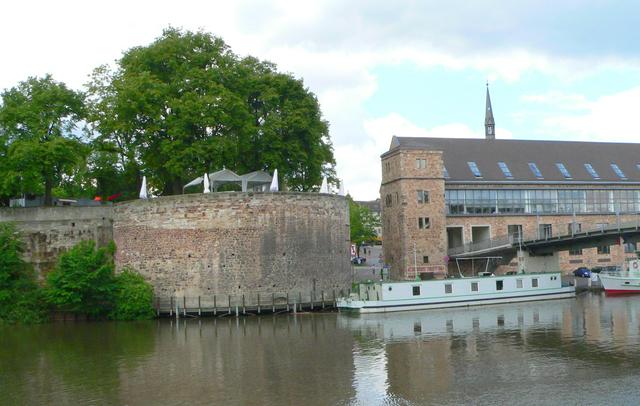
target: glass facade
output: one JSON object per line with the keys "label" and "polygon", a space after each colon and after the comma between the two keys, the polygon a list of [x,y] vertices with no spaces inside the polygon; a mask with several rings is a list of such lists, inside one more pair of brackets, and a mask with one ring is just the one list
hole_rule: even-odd
{"label": "glass facade", "polygon": [[635,213],[640,212],[640,190],[621,189],[613,190],[558,189],[498,190],[487,189],[471,190],[445,190],[446,213],[450,215],[521,214],[546,214],[601,213]]}

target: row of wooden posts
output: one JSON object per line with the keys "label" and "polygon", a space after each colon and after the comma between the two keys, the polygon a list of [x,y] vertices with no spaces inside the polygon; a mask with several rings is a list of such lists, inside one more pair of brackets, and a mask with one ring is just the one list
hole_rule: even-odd
{"label": "row of wooden posts", "polygon": [[[187,300],[193,298],[172,296],[168,298],[169,304],[168,308],[162,305],[163,298],[156,297],[155,302],[156,311],[158,316],[166,315],[177,318],[181,317],[210,315],[215,316],[227,316],[235,313],[235,316],[250,314],[262,314],[267,312],[273,314],[277,312],[296,312],[304,310],[314,311],[335,308],[338,297],[344,297],[345,290],[333,290],[328,295],[322,290],[318,299],[315,292],[311,290],[308,301],[303,301],[302,291],[290,296],[289,291],[283,296],[276,298],[276,293],[271,293],[270,297],[263,301],[258,292],[256,304],[247,303],[245,294],[235,296],[235,298],[241,297],[241,303],[232,304],[232,295],[212,295],[213,306],[202,306],[203,299],[210,299],[212,296],[197,296],[197,306],[187,306]],[[351,290],[346,290],[346,296],[350,296]],[[219,303],[220,296],[227,299]],[[282,298],[286,301],[281,302]]]}

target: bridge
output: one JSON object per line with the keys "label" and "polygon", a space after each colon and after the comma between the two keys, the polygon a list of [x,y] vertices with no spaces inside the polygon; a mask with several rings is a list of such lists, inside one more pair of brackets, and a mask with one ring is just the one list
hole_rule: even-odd
{"label": "bridge", "polygon": [[560,233],[553,233],[548,230],[542,230],[532,235],[521,235],[515,234],[469,243],[448,249],[448,256],[452,259],[459,259],[486,256],[500,256],[507,258],[515,256],[518,249],[529,252],[530,255],[545,255],[560,251],[588,248],[606,245],[615,245],[621,242],[627,243],[640,241],[640,216],[636,221],[606,225],[595,225],[590,228],[574,230],[578,227],[570,227],[572,232]]}

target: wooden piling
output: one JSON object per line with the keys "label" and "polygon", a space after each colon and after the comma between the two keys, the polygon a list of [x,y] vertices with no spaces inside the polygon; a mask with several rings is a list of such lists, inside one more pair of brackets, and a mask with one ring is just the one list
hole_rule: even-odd
{"label": "wooden piling", "polygon": [[231,307],[231,295],[228,295],[228,313],[230,316],[232,312]]}
{"label": "wooden piling", "polygon": [[272,313],[275,313],[275,294],[276,293],[272,292]]}
{"label": "wooden piling", "polygon": [[245,300],[245,296],[243,293],[242,298],[242,309],[243,315],[246,314]]}
{"label": "wooden piling", "polygon": [[287,291],[286,296],[286,309],[288,313],[290,311],[289,300],[289,294]]}
{"label": "wooden piling", "polygon": [[325,304],[324,301],[325,303],[324,291],[321,291],[321,296],[322,304],[321,306],[323,310],[325,308]]}
{"label": "wooden piling", "polygon": [[213,300],[214,306],[213,313],[215,317],[217,314],[217,309],[216,296],[214,293]]}
{"label": "wooden piling", "polygon": [[187,297],[183,296],[183,316],[187,317],[186,316],[186,298]]}
{"label": "wooden piling", "polygon": [[198,296],[198,316],[201,316],[201,298],[202,297]]}
{"label": "wooden piling", "polygon": [[170,299],[170,317],[173,317],[173,296],[171,296]]}
{"label": "wooden piling", "polygon": [[314,302],[313,291],[311,291],[310,294],[310,305],[312,311],[314,307]]}
{"label": "wooden piling", "polygon": [[257,296],[257,313],[259,314],[261,313],[260,300],[260,293],[258,293]]}

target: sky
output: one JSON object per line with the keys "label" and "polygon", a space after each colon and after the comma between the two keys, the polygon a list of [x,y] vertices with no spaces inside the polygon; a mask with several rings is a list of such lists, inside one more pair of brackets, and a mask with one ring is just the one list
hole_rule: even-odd
{"label": "sky", "polygon": [[344,182],[345,189],[357,200],[378,199],[381,174],[380,155],[388,150],[392,135],[471,138],[484,136],[485,83],[489,83],[498,138],[640,142],[640,54],[639,29],[640,1],[549,0],[490,1],[486,0],[412,1],[276,1],[128,1],[112,0],[108,2],[23,0],[4,3],[0,17],[0,89],[10,88],[30,76],[50,75],[80,90],[95,66],[114,63],[126,49],[151,43],[168,26],[209,32],[222,38],[240,56],[251,55],[277,64],[279,70],[303,79],[306,86],[317,95],[325,119],[329,122],[338,175]]}

